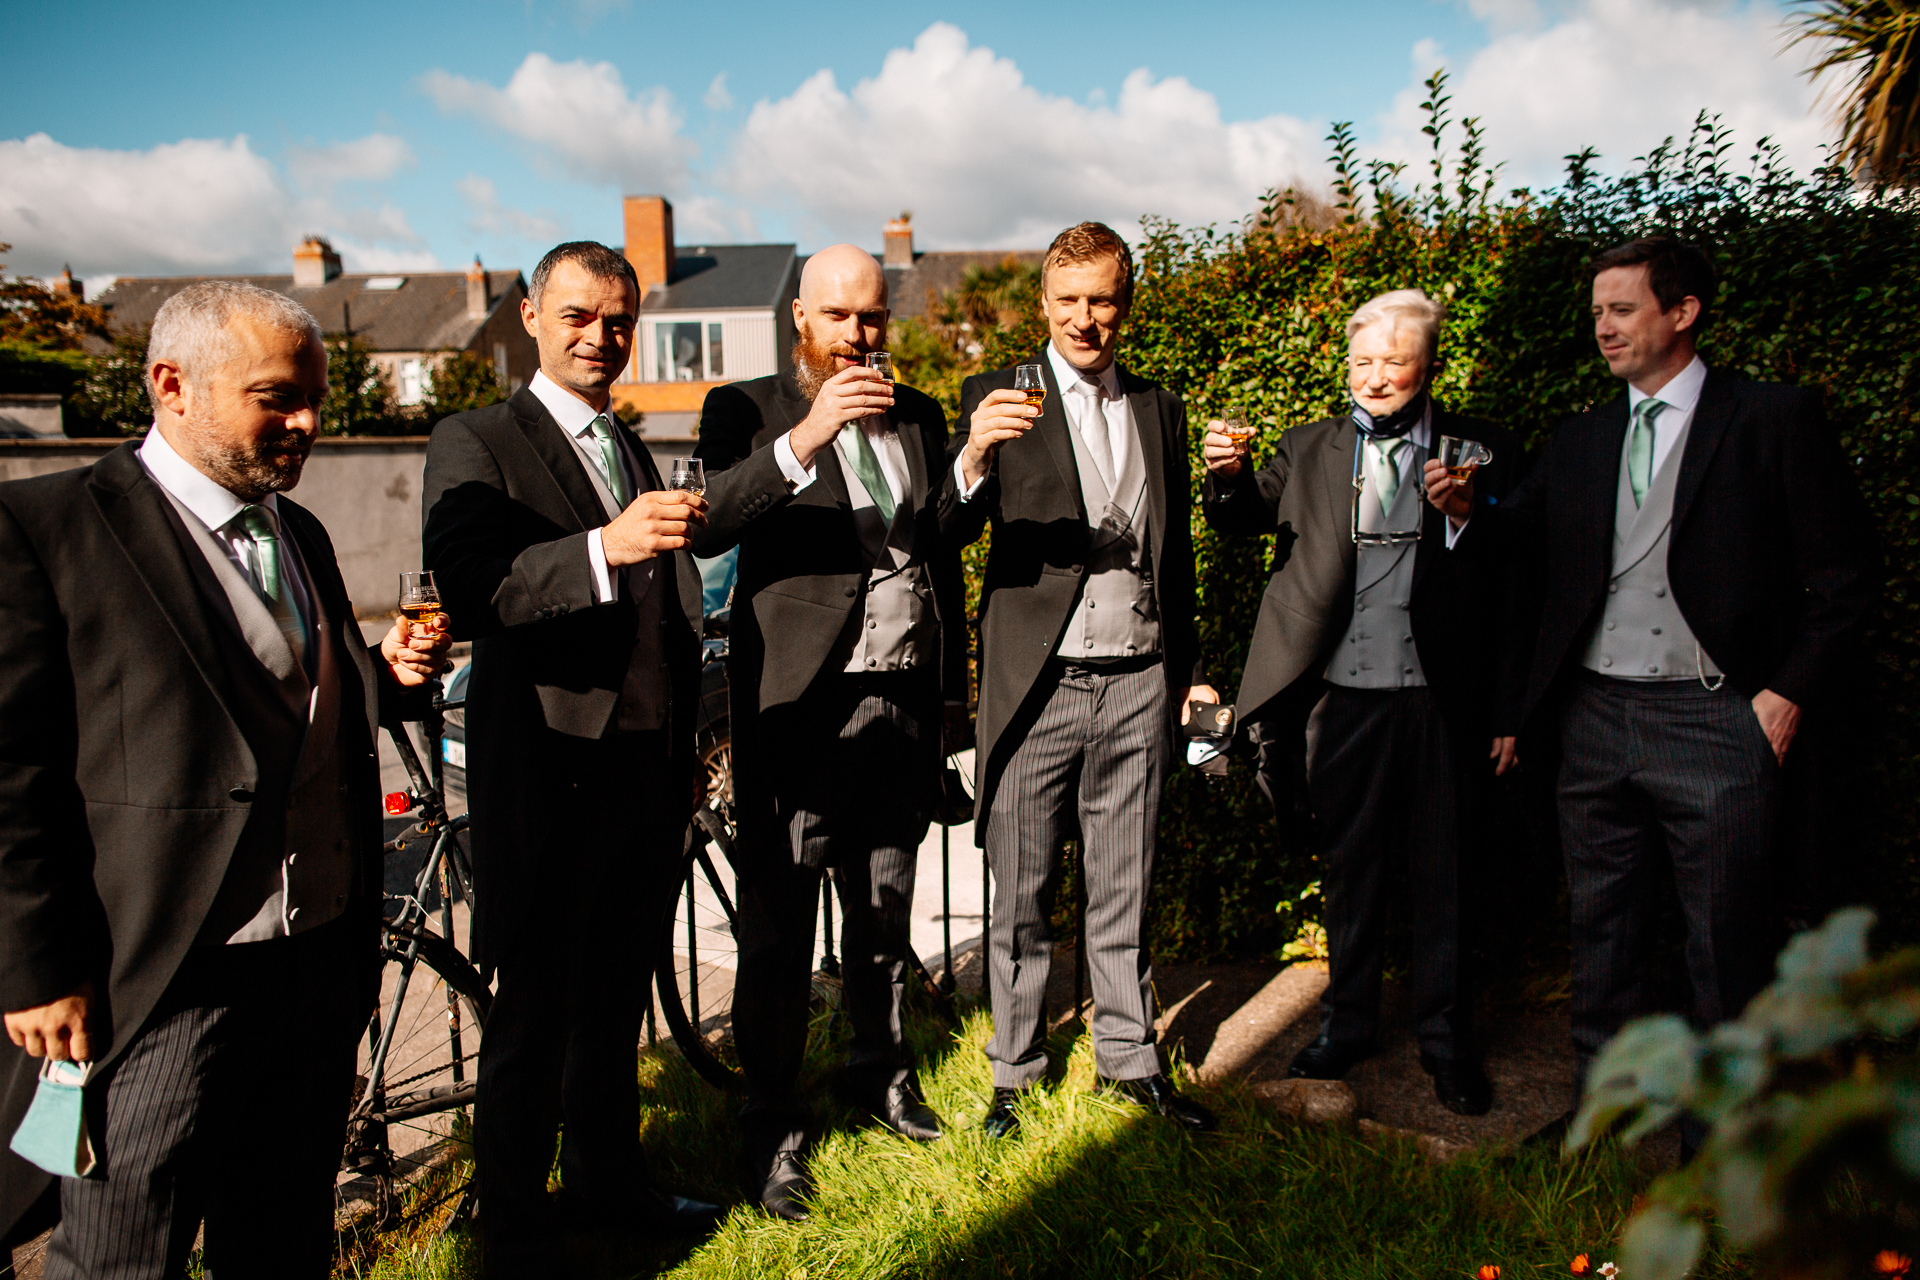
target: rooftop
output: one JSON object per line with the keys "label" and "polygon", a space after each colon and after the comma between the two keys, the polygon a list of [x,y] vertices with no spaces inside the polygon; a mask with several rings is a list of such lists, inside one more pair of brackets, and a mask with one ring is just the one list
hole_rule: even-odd
{"label": "rooftop", "polygon": [[1044,250],[984,250],[914,253],[912,266],[889,266],[885,268],[892,312],[895,318],[923,317],[936,307],[945,292],[958,289],[968,267],[995,267],[1009,259],[1025,264],[1039,264],[1045,256]]}
{"label": "rooftop", "polygon": [[793,243],[687,247],[676,246],[672,278],[665,288],[651,291],[642,306],[645,311],[686,311],[777,307],[790,295],[789,274],[797,270],[798,261]]}

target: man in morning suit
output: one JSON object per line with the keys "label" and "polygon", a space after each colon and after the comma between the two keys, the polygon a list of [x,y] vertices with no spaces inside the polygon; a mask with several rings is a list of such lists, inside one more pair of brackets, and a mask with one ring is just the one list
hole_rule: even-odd
{"label": "man in morning suit", "polygon": [[297,483],[316,435],[328,364],[318,325],[292,300],[245,284],[213,280],[180,290],[155,315],[146,370],[156,422],[143,443],[127,442],[90,467],[0,485],[0,1009],[6,1009],[0,1132],[12,1136],[34,1094],[39,1057],[90,1063],[85,1104],[98,1172],[59,1180],[0,1150],[0,1239],[10,1243],[56,1200],[60,1219],[44,1258],[49,1279],[181,1277],[203,1222],[207,1270],[223,1277],[327,1277],[333,1258],[333,1198],[359,1037],[378,997],[381,858],[376,728],[443,664],[450,635],[396,624],[372,653],[363,641],[324,527],[283,495]]}
{"label": "man in morning suit", "polygon": [[[1859,657],[1859,637],[1878,590],[1878,549],[1867,510],[1814,391],[1741,379],[1708,367],[1695,351],[1715,294],[1714,269],[1700,249],[1669,239],[1644,239],[1614,247],[1592,262],[1592,312],[1598,348],[1627,394],[1559,425],[1535,472],[1499,506],[1479,508],[1461,541],[1487,536],[1526,560],[1541,597],[1523,682],[1513,692],[1522,742],[1536,734],[1559,746],[1558,810],[1572,906],[1572,1031],[1581,1080],[1598,1049],[1629,1019],[1649,1010],[1650,894],[1657,858],[1670,864],[1684,919],[1693,1019],[1703,1026],[1736,1016],[1769,979],[1777,938],[1769,902],[1769,839],[1780,774],[1803,716],[1820,716],[1832,686]],[[1451,512],[1465,512],[1474,486],[1455,484],[1429,466],[1429,492]],[[1495,748],[1511,760],[1516,741],[1504,737]]]}
{"label": "man in morning suit", "polygon": [[994,1096],[984,1126],[996,1138],[1018,1130],[1020,1099],[1047,1071],[1045,991],[1051,955],[1043,898],[1067,839],[1079,834],[1087,892],[1086,940],[1095,1008],[1092,1027],[1097,1073],[1107,1087],[1190,1129],[1213,1128],[1213,1115],[1172,1089],[1159,1058],[1145,922],[1161,788],[1188,700],[1219,701],[1204,677],[1194,625],[1189,468],[1184,406],[1177,396],[1122,369],[1114,359],[1132,295],[1133,265],[1126,242],[1103,224],[1082,222],[1057,236],[1042,264],[1043,309],[1051,340],[1031,361],[1043,369],[1046,401],[1031,407],[1011,368],[972,377],[963,385],[961,412],[970,427],[953,463],[952,531],[963,546],[993,525],[982,599],[976,836],[987,852],[995,883],[989,958]]}
{"label": "man in morning suit", "polygon": [[1471,989],[1463,974],[1461,864],[1477,841],[1482,792],[1494,769],[1486,753],[1495,728],[1487,658],[1496,646],[1502,599],[1498,580],[1450,550],[1462,527],[1424,501],[1422,471],[1444,437],[1480,442],[1493,456],[1474,478],[1483,499],[1505,494],[1518,459],[1514,438],[1490,423],[1449,413],[1431,395],[1444,308],[1417,289],[1381,294],[1358,309],[1348,322],[1350,413],[1286,430],[1272,459],[1257,472],[1213,422],[1202,451],[1209,470],[1202,513],[1222,533],[1280,536],[1236,705],[1244,724],[1266,722],[1264,752],[1287,756],[1304,745],[1314,844],[1319,857],[1331,969],[1318,1038],[1293,1059],[1290,1076],[1334,1080],[1374,1050],[1380,998],[1385,900],[1391,872],[1404,857],[1414,930],[1411,995],[1421,1061],[1443,1106],[1466,1116],[1488,1111],[1492,1097],[1473,1042]]}
{"label": "man in morning suit", "polygon": [[846,1008],[853,1030],[846,1076],[851,1097],[893,1130],[919,1141],[940,1139],[940,1121],[922,1100],[902,1024],[917,853],[937,798],[944,704],[965,715],[967,669],[959,556],[939,530],[947,435],[944,413],[928,395],[881,379],[863,362],[886,342],[887,281],[871,253],[841,244],[808,258],[793,307],[797,333],[791,373],[717,387],[705,398],[696,453],[709,471],[709,522],[693,539],[702,557],[739,547],[729,663],[730,719],[742,850],[734,1036],[750,1095],[742,1113],[748,1174],[767,1211],[792,1220],[806,1218],[808,1108],[794,1093],[806,1039],[812,957],[822,869],[831,869],[844,909],[842,944]]}
{"label": "man in morning suit", "polygon": [[[687,547],[705,508],[698,496],[665,490],[649,453],[611,411],[610,388],[631,357],[640,293],[627,260],[597,242],[568,242],[550,251],[535,270],[521,315],[540,352],[540,372],[505,402],[440,421],[429,442],[423,483],[424,553],[460,634],[475,641],[467,720],[475,873],[474,960],[497,984],[479,1055],[474,1136],[480,1215],[490,1274],[516,1277],[550,1265],[558,1219],[587,1230],[700,1230],[714,1222],[717,1209],[652,1190],[638,1140],[637,1048],[653,961],[679,879],[683,836],[702,781],[692,749],[700,660],[701,586]],[[564,1193],[558,1207],[545,1194],[558,1134]]]}

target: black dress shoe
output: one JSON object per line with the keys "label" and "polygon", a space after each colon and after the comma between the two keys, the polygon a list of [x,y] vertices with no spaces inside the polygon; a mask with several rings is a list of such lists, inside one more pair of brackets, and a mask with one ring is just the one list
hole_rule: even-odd
{"label": "black dress shoe", "polygon": [[722,1206],[672,1194],[649,1190],[641,1199],[638,1216],[639,1224],[643,1230],[677,1236],[706,1236],[717,1229],[726,1213]]}
{"label": "black dress shoe", "polygon": [[1420,1058],[1423,1069],[1433,1077],[1436,1098],[1450,1111],[1465,1116],[1484,1115],[1491,1108],[1492,1090],[1490,1082],[1478,1062],[1436,1058],[1423,1053]]}
{"label": "black dress shoe", "polygon": [[1287,1074],[1289,1078],[1324,1080],[1337,1080],[1342,1078],[1352,1066],[1372,1055],[1374,1048],[1369,1044],[1338,1044],[1323,1034],[1300,1051],[1291,1062]]}
{"label": "black dress shoe", "polygon": [[982,1126],[989,1138],[998,1139],[1011,1137],[1019,1130],[1020,1124],[1017,1106],[1028,1090],[1017,1088],[1004,1088],[996,1087]]}
{"label": "black dress shoe", "polygon": [[1100,1080],[1101,1087],[1128,1098],[1187,1129],[1200,1132],[1211,1131],[1217,1127],[1217,1118],[1206,1108],[1180,1095],[1163,1073],[1142,1079],[1122,1080]]}
{"label": "black dress shoe", "polygon": [[915,1083],[910,1080],[888,1086],[879,1104],[871,1109],[873,1115],[888,1127],[907,1138],[924,1143],[939,1141],[943,1136],[939,1117],[922,1099]]}
{"label": "black dress shoe", "polygon": [[813,1185],[801,1154],[797,1151],[783,1150],[773,1156],[771,1166],[759,1197],[763,1209],[772,1216],[796,1222],[809,1220],[810,1211],[806,1202],[813,1195]]}

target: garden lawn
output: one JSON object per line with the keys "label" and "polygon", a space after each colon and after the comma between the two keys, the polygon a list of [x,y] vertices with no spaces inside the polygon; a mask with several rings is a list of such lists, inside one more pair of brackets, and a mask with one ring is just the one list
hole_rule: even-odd
{"label": "garden lawn", "polygon": [[[913,1019],[928,1100],[949,1124],[945,1141],[922,1147],[866,1124],[831,1099],[831,1065],[838,1058],[845,1031],[824,1013],[816,1019],[808,1053],[809,1084],[833,1128],[813,1156],[818,1192],[812,1221],[779,1223],[740,1203],[731,1102],[699,1080],[668,1046],[642,1059],[645,1139],[662,1186],[735,1205],[720,1231],[705,1242],[628,1249],[572,1240],[550,1274],[799,1280],[803,1277],[1297,1277],[1302,1278],[1471,1276],[1490,1263],[1508,1280],[1565,1275],[1575,1253],[1606,1261],[1635,1196],[1651,1178],[1630,1156],[1609,1148],[1569,1162],[1550,1149],[1473,1153],[1436,1166],[1404,1143],[1284,1124],[1240,1086],[1191,1090],[1221,1113],[1219,1132],[1192,1136],[1136,1108],[1095,1093],[1090,1045],[1077,1023],[1055,1037],[1056,1075],[1026,1103],[1020,1137],[991,1143],[978,1130],[992,1087],[982,1048],[991,1030],[984,1011],[971,1010],[957,1033],[925,1013]],[[479,1275],[477,1242],[461,1232],[437,1241],[425,1233],[384,1239],[339,1274],[393,1280],[451,1280]],[[1723,1277],[1737,1269],[1716,1253],[1698,1275]]]}

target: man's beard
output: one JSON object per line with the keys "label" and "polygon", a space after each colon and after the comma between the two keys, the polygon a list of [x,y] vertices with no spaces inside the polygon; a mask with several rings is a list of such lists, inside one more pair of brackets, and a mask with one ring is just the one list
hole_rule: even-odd
{"label": "man's beard", "polygon": [[841,370],[834,357],[845,357],[858,363],[864,355],[845,341],[835,340],[823,345],[815,342],[808,327],[803,323],[799,329],[791,351],[794,374],[804,398],[812,402],[826,381]]}
{"label": "man's beard", "polygon": [[223,487],[247,501],[257,501],[269,493],[288,491],[298,484],[313,440],[299,431],[285,431],[266,438],[237,442],[223,436],[209,415],[194,414],[182,423],[191,460]]}

